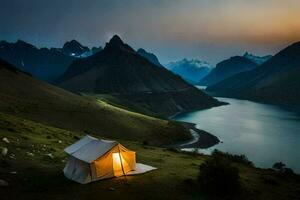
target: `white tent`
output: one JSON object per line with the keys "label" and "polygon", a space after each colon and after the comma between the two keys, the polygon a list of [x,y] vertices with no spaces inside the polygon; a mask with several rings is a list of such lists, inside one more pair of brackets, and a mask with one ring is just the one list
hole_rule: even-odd
{"label": "white tent", "polygon": [[[91,136],[87,135],[75,143],[65,149],[65,152],[70,155],[67,163],[63,171],[66,177],[70,179],[83,184],[88,183],[92,181],[125,175],[135,174],[136,166],[136,159],[135,152],[131,151],[127,149],[116,141],[103,140],[99,140]],[[141,165],[136,168],[140,169]]]}

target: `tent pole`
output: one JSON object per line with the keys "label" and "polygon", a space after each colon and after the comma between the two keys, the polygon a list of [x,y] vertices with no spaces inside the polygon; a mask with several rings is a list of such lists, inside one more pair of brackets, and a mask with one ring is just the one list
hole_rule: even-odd
{"label": "tent pole", "polygon": [[120,149],[118,144],[119,156],[122,169],[123,175],[126,175],[124,171],[122,160],[121,155]]}
{"label": "tent pole", "polygon": [[124,171],[122,160],[121,155],[120,148],[118,144],[119,156],[121,165],[123,174],[125,178],[125,179],[127,183],[126,175]]}

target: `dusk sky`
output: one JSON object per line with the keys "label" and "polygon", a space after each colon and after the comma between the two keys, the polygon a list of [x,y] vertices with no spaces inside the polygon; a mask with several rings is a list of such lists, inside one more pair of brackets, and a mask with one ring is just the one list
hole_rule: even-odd
{"label": "dusk sky", "polygon": [[276,53],[280,49],[293,42],[300,40],[300,0],[294,0],[134,0],[23,0],[0,0],[0,40],[16,41],[18,39],[24,40],[40,47],[61,47],[66,40],[75,39],[87,46],[104,46],[106,41],[114,34],[119,34],[125,42],[135,48],[142,47],[156,54],[162,63],[187,58],[195,58],[207,61],[214,64],[233,55],[242,54],[246,51],[260,55]]}

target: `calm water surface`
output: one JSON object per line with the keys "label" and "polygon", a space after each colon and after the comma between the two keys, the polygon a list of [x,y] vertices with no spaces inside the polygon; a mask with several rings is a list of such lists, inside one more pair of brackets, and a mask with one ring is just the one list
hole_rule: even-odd
{"label": "calm water surface", "polygon": [[198,149],[203,153],[209,153],[213,150],[216,149],[235,154],[244,154],[259,167],[269,168],[276,162],[281,161],[298,173],[300,173],[300,114],[292,112],[280,107],[252,102],[250,101],[225,98],[217,98],[222,101],[230,103],[230,105],[212,108],[205,110],[182,114],[173,118],[176,120],[197,123],[197,128],[205,130],[217,136],[223,142],[211,148],[204,150]]}

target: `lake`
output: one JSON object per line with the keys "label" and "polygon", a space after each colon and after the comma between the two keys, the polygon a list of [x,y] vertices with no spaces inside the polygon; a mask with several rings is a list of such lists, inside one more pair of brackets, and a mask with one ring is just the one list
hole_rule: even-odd
{"label": "lake", "polygon": [[181,114],[174,117],[174,120],[190,122],[197,124],[197,128],[202,129],[211,133],[219,138],[223,142],[208,149],[198,149],[199,152],[209,154],[212,150],[216,149],[234,154],[243,154],[258,167],[269,168],[276,162],[281,161],[285,163],[287,167],[292,168],[295,172],[300,173],[300,114],[283,108],[282,107],[258,103],[245,100],[240,100],[228,98],[217,98],[221,101],[230,103],[230,105],[222,106],[204,110]]}

